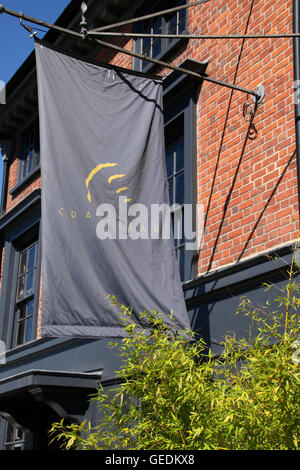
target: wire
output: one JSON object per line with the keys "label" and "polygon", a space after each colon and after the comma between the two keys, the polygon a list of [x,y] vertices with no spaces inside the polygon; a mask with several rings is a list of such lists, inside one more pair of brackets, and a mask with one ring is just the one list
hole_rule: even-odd
{"label": "wire", "polygon": [[37,27],[33,28],[37,31],[45,33],[49,32],[48,31],[40,28],[35,28]]}

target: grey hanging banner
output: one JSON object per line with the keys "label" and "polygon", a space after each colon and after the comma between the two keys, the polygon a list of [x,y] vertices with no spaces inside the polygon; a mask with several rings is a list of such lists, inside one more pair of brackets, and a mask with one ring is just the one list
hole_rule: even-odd
{"label": "grey hanging banner", "polygon": [[124,332],[119,323],[119,307],[111,303],[107,296],[114,295],[121,304],[132,307],[135,320],[140,326],[139,311],[156,310],[164,315],[167,322],[170,311],[181,329],[189,326],[177,264],[173,238],[165,234],[163,224],[157,222],[156,205],[168,204],[168,189],[165,165],[161,80],[99,65],[57,50],[38,41],[36,46],[40,123],[42,185],[42,337],[74,336],[79,337],[123,337]]}

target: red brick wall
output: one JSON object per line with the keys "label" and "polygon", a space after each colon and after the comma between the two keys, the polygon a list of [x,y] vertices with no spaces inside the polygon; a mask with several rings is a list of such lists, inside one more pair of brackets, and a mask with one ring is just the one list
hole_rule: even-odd
{"label": "red brick wall", "polygon": [[[292,41],[285,39],[250,39],[246,40],[209,40],[190,43],[191,55],[198,60],[209,60],[208,73],[212,76],[253,90],[260,84],[264,85],[266,92],[265,100],[258,109],[254,122],[257,133],[255,140],[246,140],[248,124],[243,118],[242,108],[247,96],[237,91],[231,91],[206,82],[202,88],[198,108],[198,202],[204,204],[206,221],[205,233],[199,261],[199,274],[223,266],[287,243],[297,238],[299,231],[296,163],[295,148],[295,123],[293,97],[293,54]],[[285,0],[270,2],[262,0],[214,1],[197,8],[197,20],[190,20],[190,32],[194,34],[215,34],[262,33],[271,34],[292,32],[292,2]]]}

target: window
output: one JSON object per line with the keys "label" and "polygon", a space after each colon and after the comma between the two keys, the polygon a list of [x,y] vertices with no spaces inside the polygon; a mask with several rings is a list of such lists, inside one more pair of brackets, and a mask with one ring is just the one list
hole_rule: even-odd
{"label": "window", "polygon": [[17,283],[17,287],[15,307],[15,315],[13,337],[13,345],[14,347],[22,345],[30,341],[34,338],[35,330],[35,322],[36,290],[36,283],[38,274],[37,270],[38,264],[38,240],[34,239],[18,252]]}
{"label": "window", "polygon": [[[147,34],[183,34],[186,29],[186,10],[184,9],[170,14],[156,17],[137,24],[136,32]],[[162,39],[156,38],[139,38],[136,42],[136,51],[153,58],[160,58],[172,49],[173,49],[173,46],[177,45],[179,40],[174,38],[166,38]],[[149,6],[147,10],[143,9],[143,13],[138,13],[137,16],[154,13],[155,12],[168,9],[185,4],[186,0],[156,0]],[[147,71],[151,66],[150,62],[138,60],[134,60],[134,69],[141,71]]]}
{"label": "window", "polygon": [[8,423],[7,426],[6,436],[4,446],[4,450],[24,450],[25,440],[25,432],[18,428]]}
{"label": "window", "polygon": [[[176,235],[176,221],[180,222],[182,233],[180,238],[175,236],[175,244],[181,280],[186,281],[190,280],[197,276],[198,268],[198,251],[197,244],[193,243],[193,234],[196,230],[196,222],[197,212],[196,208],[197,198],[197,132],[196,128],[197,120],[197,106],[198,96],[201,88],[201,84],[175,71],[164,80],[164,112],[166,155],[166,166],[169,189],[170,202],[171,206],[175,204],[181,206],[181,220],[176,218],[175,211],[173,215],[173,227]],[[206,66],[188,59],[180,66],[204,73]],[[193,220],[184,220],[188,216]],[[189,225],[184,227],[185,222]]]}
{"label": "window", "polygon": [[38,119],[21,135],[20,150],[19,178],[19,182],[24,180],[33,173],[34,170],[39,167],[40,161],[39,133],[39,128]]}
{"label": "window", "polygon": [[[171,206],[177,204],[181,206],[181,220],[179,221],[183,230],[184,212],[183,206],[184,202],[184,181],[185,177],[184,170],[184,137],[183,128],[177,130],[177,135],[173,137],[170,141],[166,140],[166,162],[170,202]],[[181,279],[184,280],[185,276],[185,267],[184,236],[183,232],[181,237],[175,237],[175,246]],[[172,215],[173,229],[175,229],[174,224],[174,220],[175,214]]]}
{"label": "window", "polygon": [[10,349],[35,339],[36,335],[39,300],[40,268],[40,235],[41,201],[40,189],[35,189],[8,213],[6,217],[6,229],[3,233],[3,241],[5,245],[4,257],[2,267],[2,286],[0,300],[0,337]]}

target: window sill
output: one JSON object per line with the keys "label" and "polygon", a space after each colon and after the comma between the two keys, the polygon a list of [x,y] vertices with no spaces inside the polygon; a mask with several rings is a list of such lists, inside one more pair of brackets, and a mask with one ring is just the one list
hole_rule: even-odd
{"label": "window sill", "polygon": [[14,197],[27,186],[33,181],[40,175],[40,165],[32,171],[31,172],[26,178],[18,183],[17,184],[14,188],[11,189],[10,194],[13,198]]}

